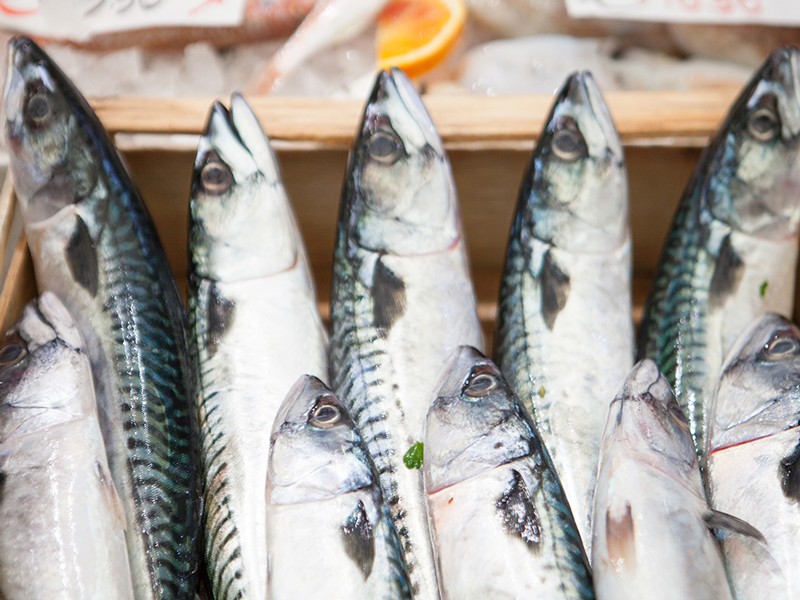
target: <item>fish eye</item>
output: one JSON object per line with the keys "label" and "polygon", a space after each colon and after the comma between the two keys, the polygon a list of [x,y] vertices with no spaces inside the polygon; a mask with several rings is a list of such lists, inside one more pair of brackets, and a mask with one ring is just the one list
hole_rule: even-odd
{"label": "fish eye", "polygon": [[552,148],[555,155],[562,160],[571,162],[588,155],[588,152],[585,141],[574,120],[570,119],[566,119],[557,125],[552,138]]}
{"label": "fish eye", "polygon": [[379,130],[371,135],[367,143],[367,152],[372,159],[380,163],[390,165],[395,163],[404,154],[404,147],[398,136],[393,132],[385,130]]}
{"label": "fish eye", "polygon": [[771,108],[761,107],[752,112],[748,117],[747,126],[748,131],[752,137],[759,141],[765,142],[770,141],[777,137],[780,131],[780,123],[777,115]]}
{"label": "fish eye", "polygon": [[764,345],[762,353],[764,357],[769,360],[779,360],[790,356],[796,354],[800,351],[800,342],[797,338],[787,334],[778,333]]}
{"label": "fish eye", "polygon": [[50,121],[54,113],[50,94],[43,89],[39,89],[28,96],[25,102],[24,113],[29,124],[33,127],[43,127]]}
{"label": "fish eye", "polygon": [[491,372],[485,370],[481,370],[475,372],[471,375],[464,388],[464,393],[470,397],[481,397],[487,395],[499,387],[499,381],[497,375]]}
{"label": "fish eye", "polygon": [[27,355],[27,347],[24,341],[15,336],[14,337],[8,338],[0,349],[0,367],[10,367],[15,365],[22,361]]}
{"label": "fish eye", "polygon": [[317,402],[310,414],[309,423],[314,426],[325,429],[335,426],[342,420],[342,414],[341,410],[336,404],[332,403],[332,397],[322,397]]}
{"label": "fish eye", "polygon": [[200,182],[203,188],[208,194],[215,195],[220,195],[225,193],[230,190],[234,183],[233,175],[229,167],[221,161],[212,159],[203,166],[200,175]]}

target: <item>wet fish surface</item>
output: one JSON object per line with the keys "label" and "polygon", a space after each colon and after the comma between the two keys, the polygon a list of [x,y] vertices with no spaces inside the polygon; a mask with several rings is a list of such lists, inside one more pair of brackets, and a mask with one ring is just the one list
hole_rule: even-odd
{"label": "wet fish surface", "polygon": [[659,266],[645,308],[639,339],[638,356],[652,358],[671,384],[682,409],[687,413],[693,438],[701,456],[705,455],[707,412],[725,355],[743,329],[757,316],[771,311],[788,316],[793,310],[800,210],[800,69],[797,48],[787,47],[776,50],[756,73],[730,109],[727,117],[701,158],[685,190],[662,252]]}
{"label": "wet fish surface", "polygon": [[175,281],[147,211],[107,133],[84,99],[60,69],[31,40],[21,37],[11,40],[4,101],[11,169],[40,290],[53,291],[70,310],[86,343],[86,351],[91,361],[99,415],[109,465],[127,521],[126,538],[136,598],[188,598],[195,592],[198,557],[199,493],[196,418],[194,407],[193,374],[187,347],[186,317]]}
{"label": "wet fish surface", "polygon": [[269,552],[269,597],[274,600],[302,598],[323,598],[333,600],[411,599],[411,589],[400,540],[381,492],[377,474],[364,442],[343,404],[326,385],[313,376],[302,376],[290,391],[280,408],[271,434],[267,487],[267,532]]}
{"label": "wet fish surface", "polygon": [[523,598],[528,597],[584,599],[594,598],[590,569],[570,508],[554,467],[527,411],[492,362],[474,348],[464,346],[457,349],[442,372],[435,398],[428,412],[425,437],[425,483],[441,589],[443,598]]}
{"label": "wet fish surface", "polygon": [[255,114],[240,95],[233,95],[230,112],[218,103],[213,107],[197,153],[190,206],[190,323],[198,357],[199,404],[205,489],[205,557],[215,598],[266,598],[267,546],[265,519],[265,492],[270,433],[278,408],[297,378],[308,372],[327,379],[327,337],[317,310],[315,293],[304,248],[282,181],[277,160]]}
{"label": "wet fish surface", "polygon": [[800,597],[800,579],[796,541],[800,535],[800,482],[798,467],[800,453],[800,330],[785,318],[775,314],[761,316],[745,330],[726,359],[709,419],[708,491],[710,503],[716,509],[735,513],[763,534],[764,540],[732,535],[723,539],[722,546],[735,597],[742,600],[760,598],[790,599]]}
{"label": "wet fish surface", "polygon": [[586,548],[590,548],[592,501],[599,451],[608,405],[632,366],[634,350],[631,296],[631,242],[628,221],[627,176],[620,139],[598,87],[588,72],[571,74],[558,95],[523,179],[508,245],[500,294],[494,352],[497,364],[535,419],[536,427],[552,457]]}
{"label": "wet fish surface", "polygon": [[404,550],[415,598],[438,598],[433,554],[429,537],[421,472],[402,459],[421,444],[425,418],[439,368],[453,349],[463,343],[481,347],[482,336],[461,233],[455,190],[449,164],[431,119],[412,85],[399,69],[379,73],[350,156],[341,203],[335,254],[332,293],[331,382],[359,428],[378,471],[385,500],[392,513]]}
{"label": "wet fish surface", "polygon": [[0,522],[4,523],[0,544],[0,596],[6,600],[25,599],[126,600],[134,598],[125,540],[125,519],[109,471],[98,419],[90,366],[80,335],[68,311],[54,295],[47,292],[27,305],[19,322],[7,333],[0,349]]}
{"label": "wet fish surface", "polygon": [[740,523],[730,516],[711,512],[705,498],[698,461],[686,417],[676,402],[670,386],[653,361],[646,359],[635,365],[616,398],[611,403],[604,435],[596,488],[592,556],[593,575],[598,599],[623,600],[628,598],[669,599],[679,598],[716,599],[732,599],[720,549],[710,527],[738,527]]}

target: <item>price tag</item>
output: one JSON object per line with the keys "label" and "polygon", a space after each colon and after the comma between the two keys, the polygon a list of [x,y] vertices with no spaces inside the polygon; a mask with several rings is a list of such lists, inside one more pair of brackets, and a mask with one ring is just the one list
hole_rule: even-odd
{"label": "price tag", "polygon": [[565,0],[569,15],[578,18],[605,18],[668,22],[779,25],[788,26],[800,24],[800,3],[796,0]]}
{"label": "price tag", "polygon": [[0,28],[38,36],[81,41],[97,34],[134,29],[175,26],[213,27],[236,26],[242,23],[247,0],[0,0]]}

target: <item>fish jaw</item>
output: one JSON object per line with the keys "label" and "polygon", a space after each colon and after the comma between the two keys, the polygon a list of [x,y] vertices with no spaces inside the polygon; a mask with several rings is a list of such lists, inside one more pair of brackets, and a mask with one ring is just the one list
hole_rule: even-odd
{"label": "fish jaw", "polygon": [[[233,95],[230,112],[217,101],[211,109],[205,131],[200,140],[195,160],[190,207],[191,224],[192,270],[196,275],[219,281],[236,281],[268,276],[287,271],[297,263],[301,243],[297,236],[297,229],[282,181],[276,158],[255,114],[241,96]],[[254,222],[265,224],[266,229],[252,227]]]}
{"label": "fish jaw", "polygon": [[274,504],[287,504],[322,500],[372,485],[375,481],[374,473],[364,450],[361,437],[348,413],[336,395],[316,377],[306,375],[300,378],[287,395],[277,414],[271,437],[267,486],[267,501]]}
{"label": "fish jaw", "polygon": [[520,201],[527,226],[535,237],[563,250],[578,253],[610,253],[624,244],[628,234],[627,212],[628,208],[627,180],[622,146],[611,116],[591,73],[579,72],[571,75],[560,90],[530,161],[520,192]]}
{"label": "fish jaw", "polygon": [[349,157],[339,219],[339,231],[365,250],[407,256],[445,251],[458,241],[460,233],[455,187],[448,159],[432,121],[413,85],[399,69],[379,72],[364,112],[361,128]]}
{"label": "fish jaw", "polygon": [[723,366],[715,398],[709,410],[709,448],[713,452],[779,433],[796,426],[800,417],[800,330],[791,321],[775,313],[769,313],[755,319],[734,344]]}

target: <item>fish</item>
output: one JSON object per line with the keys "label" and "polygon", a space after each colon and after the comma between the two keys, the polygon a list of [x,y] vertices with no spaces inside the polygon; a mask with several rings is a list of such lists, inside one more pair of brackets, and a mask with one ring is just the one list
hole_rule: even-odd
{"label": "fish", "polygon": [[241,94],[232,96],[229,111],[217,101],[213,106],[196,154],[190,205],[190,328],[198,359],[198,387],[204,482],[204,553],[214,598],[266,598],[267,555],[265,490],[271,426],[285,395],[300,375],[310,373],[327,380],[327,334],[319,315],[305,250],[281,177],[278,161],[255,115]]}
{"label": "fish", "polygon": [[433,552],[429,538],[422,476],[413,457],[421,443],[427,410],[440,366],[456,346],[467,344],[480,348],[483,342],[460,224],[456,194],[450,166],[435,127],[411,82],[399,69],[379,72],[353,147],[349,153],[335,243],[331,309],[330,372],[333,386],[360,430],[380,476],[381,487],[401,538],[415,598],[438,598]]}
{"label": "fish", "polygon": [[743,332],[725,360],[714,400],[709,410],[708,493],[711,506],[719,511],[732,512],[756,528],[764,539],[741,536],[728,536],[722,539],[722,547],[735,597],[741,599],[765,597],[787,599],[800,597],[800,574],[797,570],[796,540],[800,532],[800,481],[798,467],[800,455],[800,329],[786,318],[772,312],[758,318]]}
{"label": "fish", "polygon": [[33,598],[133,600],[133,591],[125,540],[126,520],[108,468],[97,412],[90,365],[80,335],[69,312],[53,293],[45,292],[25,306],[21,319],[7,332],[0,348],[0,519],[4,525],[0,541],[0,593],[5,600]]}
{"label": "fish", "polygon": [[709,509],[702,483],[700,469],[687,418],[677,403],[670,385],[652,360],[644,359],[634,366],[609,408],[606,428],[604,433],[595,494],[592,565],[597,600],[637,598],[659,599],[687,598],[728,600],[732,597],[716,535],[718,530],[754,533],[752,528],[735,517]]}
{"label": "fish", "polygon": [[757,316],[770,311],[789,316],[793,311],[800,214],[800,77],[798,48],[784,47],[773,52],[739,95],[717,133],[706,148],[684,192],[662,250],[660,261],[645,305],[639,337],[638,358],[651,357],[672,386],[678,402],[689,418],[690,427],[701,461],[706,455],[707,406],[711,400],[723,360],[738,335]]}
{"label": "fish", "polygon": [[590,567],[569,505],[553,464],[528,412],[494,363],[473,347],[463,346],[456,349],[442,371],[426,420],[424,477],[441,588],[443,598],[512,598],[585,599],[594,598]]}
{"label": "fish", "polygon": [[551,455],[588,553],[591,545],[592,498],[601,441],[608,405],[633,364],[634,346],[631,291],[631,239],[628,221],[627,175],[621,143],[600,91],[590,72],[577,72],[568,77],[557,96],[523,179],[509,238],[499,296],[494,351],[496,363],[533,416],[538,430]]}
{"label": "fish", "polygon": [[10,154],[10,166],[39,290],[54,292],[72,314],[83,337],[92,367],[100,422],[113,481],[120,497],[127,525],[126,538],[136,599],[188,598],[194,593],[197,578],[200,496],[198,470],[198,435],[194,401],[194,372],[188,350],[187,320],[181,297],[151,219],[110,138],[81,94],[49,56],[27,37],[16,37],[9,42],[9,63],[4,93],[5,132]]}
{"label": "fish", "polygon": [[297,380],[280,407],[273,426],[270,441],[266,494],[269,565],[269,597],[274,600],[302,598],[411,600],[411,588],[399,538],[381,492],[376,471],[363,439],[341,400],[318,378],[306,374]]}

